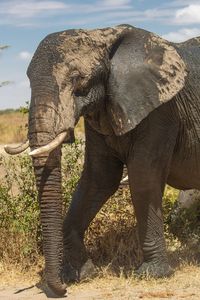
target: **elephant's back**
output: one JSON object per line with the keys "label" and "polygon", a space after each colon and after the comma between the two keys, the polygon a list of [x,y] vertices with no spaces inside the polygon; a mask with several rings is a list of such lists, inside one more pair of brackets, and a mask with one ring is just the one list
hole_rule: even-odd
{"label": "elephant's back", "polygon": [[182,43],[172,45],[174,46],[186,65],[186,68],[188,72],[188,75],[186,81],[186,85],[190,85],[192,89],[199,91],[200,91],[200,37],[196,38],[194,38]]}

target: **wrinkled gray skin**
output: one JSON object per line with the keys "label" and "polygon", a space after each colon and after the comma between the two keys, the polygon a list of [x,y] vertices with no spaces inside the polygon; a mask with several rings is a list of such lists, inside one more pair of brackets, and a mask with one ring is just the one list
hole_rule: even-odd
{"label": "wrinkled gray skin", "polygon": [[[85,120],[86,147],[84,168],[81,177],[73,195],[71,205],[64,220],[63,227],[61,193],[61,146],[50,153],[33,159],[41,209],[41,218],[43,234],[47,284],[57,295],[65,294],[65,282],[80,279],[83,266],[89,259],[83,242],[84,234],[90,223],[105,202],[118,188],[122,176],[123,166],[127,165],[130,189],[138,223],[140,240],[145,260],[136,272],[140,275],[147,273],[156,277],[169,276],[172,272],[168,262],[163,231],[162,200],[163,191],[166,183],[178,189],[200,189],[200,71],[200,39],[195,39],[179,44],[169,44],[176,50],[184,64],[173,65],[173,59],[170,66],[173,71],[166,80],[154,69],[156,64],[165,68],[163,50],[160,39],[148,59],[144,57],[148,51],[148,37],[154,36],[146,31],[129,27],[129,33],[122,34],[109,49],[109,57],[94,69],[88,82],[81,84],[87,76],[67,73],[62,63],[63,57],[59,51],[59,45],[69,36],[78,35],[73,30],[62,33],[56,33],[46,37],[39,46],[28,69],[32,92],[29,121],[29,139],[32,150],[49,142],[60,132],[72,130],[82,114]],[[175,82],[165,89],[169,95],[161,102],[159,96],[159,84],[166,84],[171,80]],[[83,49],[80,39],[77,48]],[[175,75],[180,71],[181,81]],[[147,62],[151,64],[150,69],[146,68]],[[179,85],[173,93],[175,83]],[[65,65],[70,66],[70,58]],[[55,69],[60,66],[56,76]],[[88,51],[89,56],[93,53]]]}

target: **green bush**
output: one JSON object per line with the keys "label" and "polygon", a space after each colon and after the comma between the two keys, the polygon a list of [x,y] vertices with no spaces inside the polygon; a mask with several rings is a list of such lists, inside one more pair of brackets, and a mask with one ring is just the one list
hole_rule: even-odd
{"label": "green bush", "polygon": [[[1,201],[0,210],[0,258],[10,263],[21,263],[27,260],[25,264],[33,263],[42,252],[42,244],[41,231],[39,219],[39,207],[37,199],[37,194],[31,159],[28,154],[24,154],[13,157],[3,156],[0,157],[0,163],[1,171],[4,175],[0,184],[0,197]],[[81,141],[77,141],[73,144],[64,146],[63,153],[62,171],[63,175],[63,202],[64,210],[68,208],[72,193],[81,173],[83,157],[83,144]]]}
{"label": "green bush", "polygon": [[178,203],[175,205],[173,210],[169,215],[167,220],[169,225],[168,227],[170,232],[179,239],[182,243],[186,244],[190,243],[191,244],[199,244],[200,246],[200,201],[196,201],[188,208],[180,208],[178,204]]}
{"label": "green bush", "polygon": [[39,209],[37,200],[37,196],[31,161],[28,155],[27,155],[8,158],[3,156],[2,155],[0,160],[1,164],[1,169],[5,176],[1,181],[0,190],[1,203],[0,210],[0,225],[1,229],[0,234],[0,238],[1,242],[0,247],[0,257],[9,261],[19,262],[27,257],[28,257],[32,262],[37,255],[40,248],[41,241],[40,239],[39,214]]}
{"label": "green bush", "polygon": [[76,140],[73,144],[64,146],[62,152],[62,178],[63,176],[62,184],[63,182],[62,188],[63,200],[64,212],[68,209],[72,195],[73,192],[76,186],[81,174],[83,164],[84,152],[84,142],[81,140]]}
{"label": "green bush", "polygon": [[163,199],[163,209],[164,221],[164,225],[165,235],[169,238],[171,235],[170,228],[171,216],[173,213],[177,198],[178,198],[179,190],[176,190],[168,186],[166,186]]}

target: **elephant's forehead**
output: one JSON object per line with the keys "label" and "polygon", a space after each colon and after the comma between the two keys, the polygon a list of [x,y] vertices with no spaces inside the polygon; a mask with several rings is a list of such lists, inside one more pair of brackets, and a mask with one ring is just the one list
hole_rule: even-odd
{"label": "elephant's forehead", "polygon": [[128,32],[134,27],[122,25],[124,26],[118,26],[114,28],[110,28],[91,30],[68,30],[50,34],[41,42],[34,55],[27,71],[28,76],[34,77],[34,74],[38,76],[38,74],[42,75],[44,73],[52,74],[52,70],[55,75],[59,73],[59,77],[61,78],[66,75],[78,70],[82,77],[87,81],[92,77],[93,71],[101,65],[104,65],[105,68],[109,68],[109,52],[115,41]]}
{"label": "elephant's forehead", "polygon": [[111,28],[92,30],[82,30],[64,31],[55,35],[53,39],[52,48],[53,51],[59,52],[62,58],[62,63],[68,66],[69,70],[78,70],[84,75],[91,75],[92,69],[97,67],[104,60],[113,44],[119,37],[124,31],[129,30],[128,27],[123,26],[119,26],[115,28]]}

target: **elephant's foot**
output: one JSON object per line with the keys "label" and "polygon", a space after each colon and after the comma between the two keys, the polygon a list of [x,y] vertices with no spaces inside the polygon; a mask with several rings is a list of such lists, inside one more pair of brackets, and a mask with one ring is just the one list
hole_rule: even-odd
{"label": "elephant's foot", "polygon": [[171,276],[174,272],[174,271],[170,266],[167,261],[163,262],[162,260],[162,262],[158,260],[152,260],[154,261],[147,262],[143,262],[141,266],[135,271],[136,276],[141,277],[139,278],[147,277],[160,278],[167,277]]}
{"label": "elephant's foot", "polygon": [[81,267],[79,274],[79,279],[80,281],[84,280],[88,278],[92,278],[96,273],[97,271],[91,259],[88,259],[85,264]]}
{"label": "elephant's foot", "polygon": [[91,259],[88,259],[79,270],[74,269],[70,263],[65,264],[62,274],[62,279],[64,283],[70,283],[77,282],[93,277],[96,272],[96,269]]}

